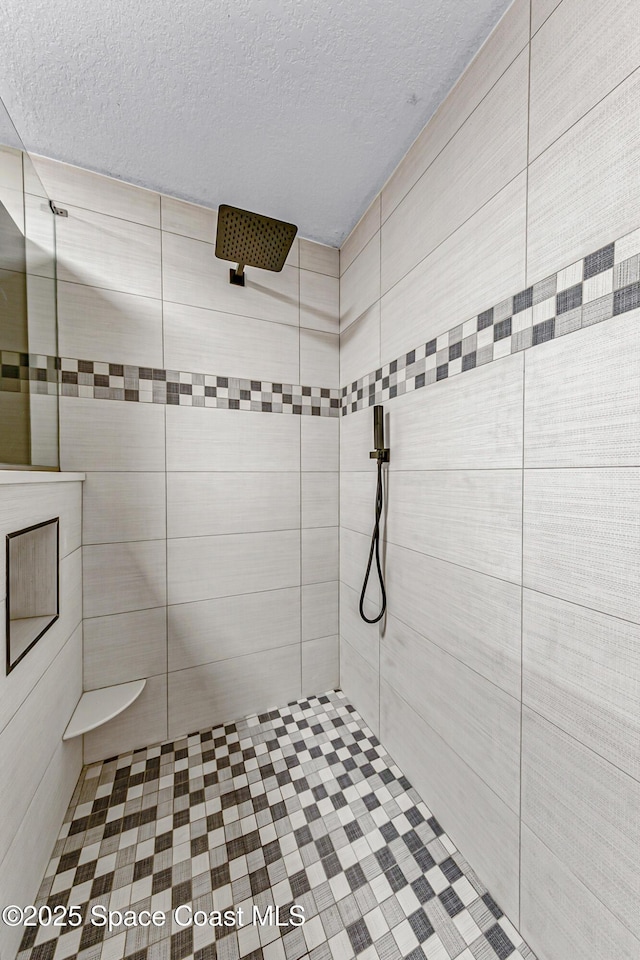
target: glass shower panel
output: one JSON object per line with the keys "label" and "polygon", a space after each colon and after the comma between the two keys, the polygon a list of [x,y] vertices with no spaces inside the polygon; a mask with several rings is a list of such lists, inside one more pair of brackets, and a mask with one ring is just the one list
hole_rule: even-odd
{"label": "glass shower panel", "polygon": [[55,219],[45,190],[3,104],[0,99],[0,469],[25,468],[58,469],[57,325],[56,318]]}

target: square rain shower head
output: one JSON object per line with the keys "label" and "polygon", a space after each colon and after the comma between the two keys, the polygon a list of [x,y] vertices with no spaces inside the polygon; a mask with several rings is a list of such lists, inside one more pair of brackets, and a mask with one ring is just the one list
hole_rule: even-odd
{"label": "square rain shower head", "polygon": [[219,207],[218,214],[215,254],[218,258],[236,262],[238,266],[230,271],[230,282],[244,286],[244,266],[252,266],[276,272],[281,271],[297,232],[297,226],[262,215],[223,204]]}

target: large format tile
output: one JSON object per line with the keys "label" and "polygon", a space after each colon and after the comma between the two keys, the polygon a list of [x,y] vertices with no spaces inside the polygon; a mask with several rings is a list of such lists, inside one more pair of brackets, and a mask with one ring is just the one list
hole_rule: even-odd
{"label": "large format tile", "polygon": [[337,334],[324,332],[319,330],[300,328],[300,383],[306,385],[315,385],[336,390],[340,386],[339,371],[339,351],[340,341]]}
{"label": "large format tile", "polygon": [[446,331],[498,302],[507,294],[524,288],[525,274],[526,174],[522,173],[508,184],[381,298],[381,363],[393,360],[406,351]]}
{"label": "large format tile", "polygon": [[299,266],[301,270],[308,270],[334,277],[339,277],[340,251],[336,248],[302,238],[298,239],[299,260]]}
{"label": "large format tile", "polygon": [[301,446],[301,457],[300,462],[302,471],[321,472],[325,471],[334,472],[338,470],[339,460],[339,440],[340,422],[338,418],[303,416],[298,418],[294,417],[290,419],[301,421],[299,425]]}
{"label": "large format tile", "polygon": [[529,0],[514,0],[428,123],[423,129],[384,187],[382,193],[382,218],[384,222],[450,140],[467,118],[488,94],[501,76],[529,41]]}
{"label": "large format tile", "polygon": [[338,576],[339,560],[338,526],[303,529],[301,533],[302,547],[302,583],[307,584],[336,580]]}
{"label": "large format tile", "polygon": [[637,704],[637,690],[640,683],[640,626],[525,589],[523,613],[523,700],[531,708],[605,758],[640,780],[640,717]]}
{"label": "large format tile", "polygon": [[610,957],[619,960],[636,960],[640,952],[640,942],[603,904],[548,848],[527,826],[522,826],[522,893],[520,927],[522,934],[541,958],[561,958],[565,960],[583,960],[587,957],[599,958]]}
{"label": "large format tile", "polygon": [[132,612],[85,619],[83,624],[84,634],[83,658],[84,662],[84,688],[90,690],[128,681],[163,674],[167,668],[167,644],[166,607],[138,610]]}
{"label": "large format tile", "polygon": [[217,223],[217,210],[195,204],[182,201],[169,196],[161,195],[161,206],[162,230],[210,243],[215,242]]}
{"label": "large format tile", "polygon": [[[374,528],[377,481],[376,475],[371,472],[359,472],[352,471],[341,473],[340,482],[340,525],[371,537]],[[382,519],[382,528],[384,537],[385,523]]]}
{"label": "large format tile", "polygon": [[83,486],[83,544],[89,544],[163,539],[166,535],[166,511],[165,476],[159,472],[102,472],[87,474]]}
{"label": "large format tile", "polygon": [[[340,580],[349,586],[360,595],[366,570],[370,547],[371,537],[343,527],[340,530],[340,540],[339,544],[340,554]],[[371,575],[367,585],[366,598],[378,607],[380,594],[374,559]],[[380,550],[384,568],[384,558],[385,554],[384,545],[381,544]]]}
{"label": "large format tile", "polygon": [[525,586],[622,618],[640,622],[640,595],[637,590],[640,574],[640,540],[637,534],[640,517],[640,468],[528,470],[524,473],[523,574]]}
{"label": "large format tile", "polygon": [[616,4],[614,17],[608,7],[594,0],[564,0],[536,34],[531,43],[531,82],[529,152],[531,160],[541,153],[638,67],[637,49],[640,42],[640,21],[635,0],[622,0]]}
{"label": "large format tile", "polygon": [[640,219],[640,193],[628,186],[634,182],[640,159],[640,143],[637,132],[640,115],[640,72],[636,71],[582,118],[529,166],[527,255],[527,283],[535,282],[636,228]]}
{"label": "large format tile", "polygon": [[497,577],[519,583],[521,578],[522,524],[522,473],[518,470],[436,470],[432,471],[399,471],[388,478],[388,509],[385,535],[389,542]]}
{"label": "large format tile", "polygon": [[59,218],[56,224],[57,280],[74,282],[121,292],[156,298],[161,297],[161,247],[159,230],[70,205],[68,218]]}
{"label": "large format tile", "polygon": [[258,415],[254,412],[172,406],[167,409],[167,470],[180,471],[188,464],[190,471],[268,471],[285,472],[298,470],[300,462],[300,421],[313,418],[271,414]]}
{"label": "large format tile", "polygon": [[561,3],[561,0],[531,0],[531,36],[534,35],[553,12],[556,7]]}
{"label": "large format tile", "polygon": [[339,689],[339,636],[327,636],[302,643],[301,647],[302,667],[302,686],[301,693],[306,696],[316,694],[320,691]]}
{"label": "large format tile", "polygon": [[336,635],[338,631],[338,580],[304,585],[302,589],[302,641]]}
{"label": "large format tile", "polygon": [[179,671],[169,674],[169,737],[176,737],[195,730],[202,730],[233,717],[241,717],[271,708],[280,703],[292,701],[301,695],[301,648],[297,645],[263,652],[236,659]]}
{"label": "large format tile", "polygon": [[195,472],[195,473],[167,473],[167,521],[169,538],[192,537],[300,528],[300,475],[296,473],[277,473]]}
{"label": "large format tile", "polygon": [[338,525],[338,504],[339,494],[338,473],[330,473],[326,472],[314,473],[306,472],[301,475],[302,505],[302,511],[301,518],[303,527],[329,527]]}
{"label": "large format tile", "polygon": [[[3,484],[0,500],[0,538],[4,539],[9,534],[54,518],[59,517],[59,555],[61,559],[73,552],[81,545],[81,506],[82,490],[80,482],[66,482],[53,484]],[[1,549],[0,554],[0,596],[6,596],[6,549]]]}
{"label": "large format tile", "polygon": [[379,679],[378,671],[367,662],[360,655],[342,636],[340,642],[340,687],[376,735],[380,732],[380,712]]}
{"label": "large format tile", "polygon": [[431,470],[497,468],[519,468],[522,463],[523,383],[523,354],[517,353],[498,363],[491,363],[446,381],[426,395],[421,391],[414,391],[398,399],[389,408],[389,444],[392,450],[388,471],[405,470]]}
{"label": "large format tile", "polygon": [[111,177],[100,175],[70,164],[59,162],[42,156],[32,155],[33,164],[49,195],[57,205],[64,207],[72,205],[100,213],[156,228],[160,228],[160,196],[154,192]]}
{"label": "large format tile", "polygon": [[640,783],[633,779],[526,707],[523,716],[522,820],[602,903],[637,937],[640,932],[640,917],[637,906],[640,895],[640,878],[637,867],[640,854],[640,822],[637,813],[640,802]]}
{"label": "large format tile", "polygon": [[430,640],[514,697],[520,695],[520,651],[521,607],[519,586],[399,547],[388,545],[386,569],[389,612],[427,636]]}
{"label": "large format tile", "polygon": [[84,617],[97,617],[160,606],[166,602],[166,561],[164,540],[116,543],[86,546],[83,551]]}
{"label": "large format tile", "polygon": [[165,407],[157,404],[131,403],[70,397],[61,397],[59,402],[60,420],[60,468],[67,471],[163,471],[165,466]]}
{"label": "large format tile", "polygon": [[300,531],[281,531],[265,533],[252,533],[233,535],[168,540],[168,580],[169,604],[182,603],[300,585]]}
{"label": "large format tile", "polygon": [[[374,670],[378,672],[380,655],[380,624],[371,624],[364,621],[359,613],[360,590],[357,591],[342,581],[340,587],[340,636],[349,643],[350,647],[362,657]],[[365,600],[364,609],[365,615],[372,620],[379,613],[379,607],[370,600]]]}
{"label": "large format tile", "polygon": [[230,659],[300,642],[300,587],[289,588],[168,606],[169,652],[169,671],[179,670],[211,662]]}
{"label": "large format tile", "polygon": [[528,51],[523,51],[464,123],[383,225],[381,233],[381,293],[388,290],[526,167],[528,74]]}
{"label": "large format tile", "polygon": [[377,232],[364,247],[342,276],[340,284],[340,333],[344,330],[380,297],[380,236]]}
{"label": "large format tile", "polygon": [[[363,409],[352,413],[340,420],[340,466],[341,474],[352,471],[363,472],[377,472],[377,462],[369,456],[374,446],[373,423],[373,414],[370,408]],[[395,414],[393,424],[391,419],[398,402],[397,400],[384,414],[384,426],[385,440],[392,449],[392,456],[395,456],[394,439]]]}
{"label": "large format tile", "polygon": [[527,354],[525,382],[525,467],[553,467],[630,466],[640,464],[640,432],[637,428],[640,417],[640,342],[636,334],[640,317],[640,309],[544,344]]}
{"label": "large format tile", "polygon": [[511,696],[424,637],[391,615],[387,617],[380,648],[380,673],[384,679],[480,778],[517,814],[519,810],[520,790],[520,699]]}
{"label": "large format tile", "polygon": [[296,384],[300,382],[299,343],[299,330],[289,325],[175,303],[165,302],[164,307],[164,363],[167,368],[200,372],[232,377]]}
{"label": "large format tile", "polygon": [[136,701],[121,714],[105,724],[84,735],[84,760],[85,764],[99,760],[140,747],[159,742],[167,738],[167,678],[164,674],[148,678],[144,689]]}
{"label": "large format tile", "polygon": [[380,221],[381,197],[377,195],[351,231],[343,243],[340,252],[340,273],[343,274],[348,268],[364,247],[380,228]]}
{"label": "large format tile", "polygon": [[514,923],[518,922],[519,818],[411,707],[383,680],[381,684],[381,739],[472,867],[489,887],[498,903]]}
{"label": "large format tile", "polygon": [[339,281],[337,277],[329,276],[311,271],[300,270],[300,326],[338,335],[339,330]]}
{"label": "large format tile", "polygon": [[60,356],[116,363],[125,363],[158,368],[163,368],[163,327],[162,304],[160,300],[74,283],[58,282],[57,289],[59,349]]}
{"label": "large format tile", "polygon": [[162,257],[164,298],[168,301],[254,318],[298,325],[299,319],[298,271],[296,267],[285,265],[280,273],[248,270],[244,288],[229,282],[230,263],[216,258],[214,244],[166,232],[163,237]]}
{"label": "large format tile", "polygon": [[380,355],[380,302],[378,300],[340,334],[340,382],[342,386],[354,381],[378,367]]}
{"label": "large format tile", "polygon": [[[52,321],[56,314],[56,295],[62,285],[58,283],[52,278],[27,275],[26,280],[28,336],[29,352],[45,355],[56,356],[61,352],[58,348],[58,339],[60,335],[60,315],[58,314],[58,326]],[[3,330],[6,329],[3,317]]]}

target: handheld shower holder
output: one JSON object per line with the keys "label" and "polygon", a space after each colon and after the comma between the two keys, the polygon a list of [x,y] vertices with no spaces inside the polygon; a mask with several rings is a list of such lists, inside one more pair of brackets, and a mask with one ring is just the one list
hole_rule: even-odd
{"label": "handheld shower holder", "polygon": [[390,458],[390,448],[382,448],[371,451],[369,455],[370,459],[374,459],[380,462],[389,462]]}

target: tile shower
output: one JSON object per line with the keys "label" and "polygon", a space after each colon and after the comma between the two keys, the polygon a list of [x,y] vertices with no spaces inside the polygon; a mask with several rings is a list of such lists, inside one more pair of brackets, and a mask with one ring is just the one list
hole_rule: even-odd
{"label": "tile shower", "polygon": [[[245,290],[229,287],[227,265],[214,260],[215,212],[37,157],[45,189],[70,215],[57,221],[58,347],[2,352],[2,392],[60,393],[60,467],[69,482],[1,484],[0,518],[9,531],[34,510],[61,515],[61,621],[51,639],[2,682],[1,901],[170,908],[182,901],[213,910],[246,903],[306,904],[308,923],[285,933],[254,927],[214,937],[205,929],[103,934],[91,925],[56,936],[1,928],[0,955],[42,960],[104,957],[293,960],[508,957],[633,959],[639,952],[638,806],[639,544],[640,203],[637,192],[638,71],[629,37],[640,30],[632,3],[621,3],[618,20],[594,4],[516,1],[338,252],[300,239],[281,275],[254,274]],[[390,452],[384,550],[390,611],[382,628],[365,626],[356,615],[375,498],[370,404],[384,402]],[[60,742],[80,692],[141,678],[148,682],[130,710],[77,741]],[[16,743],[34,759],[27,770]]]}

